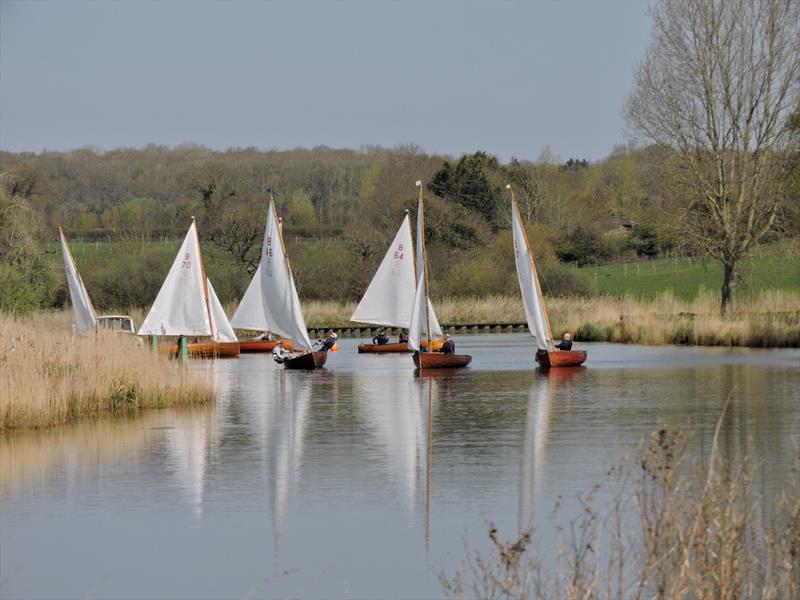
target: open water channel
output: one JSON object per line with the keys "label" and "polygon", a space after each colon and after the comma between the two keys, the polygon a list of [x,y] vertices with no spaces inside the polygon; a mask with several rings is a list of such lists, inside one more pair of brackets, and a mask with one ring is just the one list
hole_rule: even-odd
{"label": "open water channel", "polygon": [[584,369],[541,373],[533,368],[530,338],[522,334],[458,336],[458,352],[474,355],[470,369],[419,377],[409,355],[356,355],[357,340],[343,340],[323,371],[292,372],[279,368],[268,355],[246,355],[238,360],[191,362],[188,368],[214,378],[220,392],[216,404],[198,408],[151,411],[137,418],[94,421],[48,432],[0,437],[0,598],[197,598],[440,597],[439,571],[452,572],[463,556],[465,538],[471,547],[486,550],[486,521],[493,520],[506,540],[527,524],[536,523],[544,551],[553,543],[546,524],[559,497],[565,520],[578,508],[569,500],[597,484],[609,484],[607,472],[620,448],[632,448],[662,420],[687,429],[691,453],[709,455],[717,420],[730,397],[720,433],[720,452],[732,459],[748,456],[760,466],[755,484],[768,504],[788,481],[800,441],[800,351],[580,344],[590,355]]}

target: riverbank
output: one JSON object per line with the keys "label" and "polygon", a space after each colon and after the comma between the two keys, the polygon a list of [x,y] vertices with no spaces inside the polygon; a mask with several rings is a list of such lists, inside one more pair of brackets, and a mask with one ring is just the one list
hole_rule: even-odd
{"label": "riverbank", "polygon": [[[576,341],[597,341],[654,345],[675,344],[714,346],[781,347],[800,347],[800,293],[771,290],[740,302],[729,317],[720,316],[718,299],[711,293],[701,293],[692,301],[679,300],[667,292],[651,301],[607,296],[584,298],[546,298],[554,336],[559,337],[563,331],[571,331]],[[526,320],[520,298],[505,296],[491,296],[484,298],[458,299],[448,298],[435,300],[435,308],[442,326],[451,327],[521,324]],[[349,318],[356,306],[355,302],[311,301],[303,303],[307,324],[312,329],[355,327]]]}
{"label": "riverbank", "polygon": [[179,362],[169,360],[141,345],[134,336],[101,331],[95,336],[80,337],[71,333],[71,313],[48,313],[41,312],[25,319],[0,314],[0,433],[21,429],[39,429],[70,422],[86,416],[119,413],[130,414],[142,409],[209,402],[215,396],[211,382],[192,380]]}

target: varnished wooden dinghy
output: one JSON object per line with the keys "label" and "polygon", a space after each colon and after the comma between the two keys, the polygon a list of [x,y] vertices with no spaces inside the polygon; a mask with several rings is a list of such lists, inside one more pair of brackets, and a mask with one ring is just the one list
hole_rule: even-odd
{"label": "varnished wooden dinghy", "polygon": [[[198,342],[187,344],[188,356],[196,358],[234,358],[240,356],[240,348],[238,342]],[[178,344],[171,344],[167,345],[159,346],[159,352],[169,355],[171,357],[178,357],[180,350]]]}
{"label": "varnished wooden dinghy", "polygon": [[325,351],[312,351],[289,359],[283,362],[284,366],[289,369],[307,370],[321,367],[325,365],[328,353]]}
{"label": "varnished wooden dinghy", "polygon": [[542,351],[537,353],[536,360],[543,368],[558,367],[576,367],[581,365],[587,358],[587,353],[581,350],[573,351],[552,351],[548,352]]}
{"label": "varnished wooden dinghy", "polygon": [[470,364],[472,357],[468,355],[446,354],[438,352],[428,353],[430,352],[415,352],[413,358],[416,368],[427,369],[456,368],[465,367]]}
{"label": "varnished wooden dinghy", "polygon": [[[269,340],[251,339],[249,340],[239,341],[240,349],[241,353],[261,353],[272,352],[278,342],[275,340]],[[291,340],[283,340],[283,346],[288,350],[292,350],[292,344]]]}
{"label": "varnished wooden dinghy", "polygon": [[[412,352],[412,349],[408,348],[408,344],[404,342],[402,343],[374,344],[358,344],[358,353],[403,353]],[[443,340],[433,340],[432,344],[434,352],[440,351],[443,344]],[[428,341],[422,341],[421,346],[427,349]]]}

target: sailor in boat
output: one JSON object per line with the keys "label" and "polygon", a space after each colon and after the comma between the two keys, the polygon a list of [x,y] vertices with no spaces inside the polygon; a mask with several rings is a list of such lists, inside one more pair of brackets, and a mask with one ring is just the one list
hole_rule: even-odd
{"label": "sailor in boat", "polygon": [[408,337],[408,329],[402,329],[399,335],[399,343],[407,343],[409,338]]}
{"label": "sailor in boat", "polygon": [[373,338],[373,343],[379,345],[384,345],[389,343],[389,338],[385,332],[384,328],[380,328],[377,334]]}
{"label": "sailor in boat", "polygon": [[455,344],[450,335],[445,333],[444,340],[445,340],[442,346],[441,352],[445,354],[455,354]]}
{"label": "sailor in boat", "polygon": [[563,339],[557,344],[555,344],[555,348],[559,350],[569,351],[572,347],[572,340],[571,335],[568,331],[563,334]]}
{"label": "sailor in boat", "polygon": [[320,351],[328,351],[332,349],[336,344],[338,335],[334,332],[330,331],[325,339],[326,340],[317,340],[321,345]]}
{"label": "sailor in boat", "polygon": [[260,341],[268,341],[272,339],[271,335],[269,331],[264,331],[257,339]]}
{"label": "sailor in boat", "polygon": [[283,345],[283,341],[281,340],[276,343],[276,344],[273,350],[273,357],[276,363],[281,364],[293,356],[293,353],[287,350]]}

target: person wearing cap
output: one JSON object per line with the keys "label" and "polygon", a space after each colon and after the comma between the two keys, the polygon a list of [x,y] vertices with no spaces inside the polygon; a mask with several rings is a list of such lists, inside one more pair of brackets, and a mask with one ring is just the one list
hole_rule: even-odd
{"label": "person wearing cap", "polygon": [[276,344],[272,351],[273,357],[276,363],[280,364],[292,357],[292,353],[287,350],[283,345],[283,341],[281,340],[276,343]]}
{"label": "person wearing cap", "polygon": [[572,340],[571,335],[568,331],[563,334],[563,340],[554,346],[559,350],[563,350],[567,351],[572,349]]}
{"label": "person wearing cap", "polygon": [[379,345],[384,345],[389,343],[389,338],[386,334],[384,328],[380,328],[377,334],[373,338],[373,343]]}
{"label": "person wearing cap", "polygon": [[331,330],[325,340],[319,340],[322,344],[321,350],[326,351],[330,350],[336,343],[338,337],[336,333]]}
{"label": "person wearing cap", "polygon": [[455,354],[455,344],[454,342],[449,334],[445,334],[444,339],[445,340],[442,346],[442,350],[441,351],[445,354]]}

